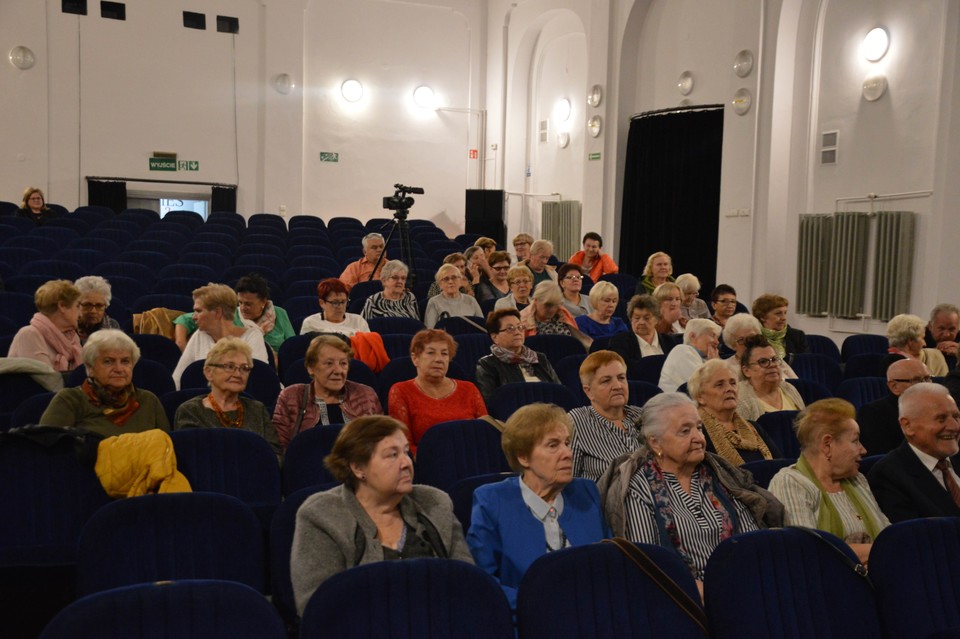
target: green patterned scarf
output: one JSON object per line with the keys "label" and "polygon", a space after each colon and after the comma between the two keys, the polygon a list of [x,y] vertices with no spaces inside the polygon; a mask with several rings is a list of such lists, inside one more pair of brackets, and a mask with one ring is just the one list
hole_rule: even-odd
{"label": "green patterned scarf", "polygon": [[[806,458],[802,453],[795,466],[797,470],[813,483],[821,492],[821,505],[818,516],[817,528],[830,533],[842,539],[846,538],[846,532],[838,512]],[[857,513],[863,522],[867,532],[872,540],[875,540],[881,529],[866,507],[857,491],[853,482],[848,479],[843,479],[839,481],[844,492],[853,505]]]}

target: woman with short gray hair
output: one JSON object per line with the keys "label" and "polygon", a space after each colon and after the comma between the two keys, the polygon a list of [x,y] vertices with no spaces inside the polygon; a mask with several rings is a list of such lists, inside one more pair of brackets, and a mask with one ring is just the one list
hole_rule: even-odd
{"label": "woman with short gray hair", "polygon": [[73,285],[80,291],[80,315],[78,321],[78,333],[81,343],[85,343],[92,333],[102,329],[119,329],[120,325],[116,320],[109,317],[106,313],[112,299],[112,290],[108,281],[101,276],[87,276],[77,279]]}
{"label": "woman with short gray hair", "polygon": [[719,354],[718,347],[721,328],[711,320],[701,319],[693,319],[688,323],[684,336],[684,344],[675,346],[670,352],[662,368],[659,383],[660,388],[667,392],[674,392],[687,381],[696,368],[708,360],[718,358]]}
{"label": "woman with short gray hair", "polygon": [[[429,298],[424,314],[424,322],[427,328],[435,328],[439,320],[450,317],[482,317],[482,311],[477,301],[473,296],[462,293],[461,288],[466,280],[458,267],[452,264],[442,264],[435,276],[435,280],[440,289],[440,294]],[[478,247],[473,247],[479,251],[483,251]]]}
{"label": "woman with short gray hair", "polygon": [[949,370],[942,352],[935,348],[925,348],[925,341],[926,322],[917,315],[901,314],[889,320],[886,333],[889,343],[887,366],[897,356],[909,359],[919,360],[926,365],[932,376],[946,376]]}
{"label": "woman with short gray hair", "polygon": [[419,320],[420,316],[416,299],[412,292],[406,290],[406,285],[409,269],[401,260],[390,260],[382,267],[381,276],[383,290],[368,297],[364,305],[361,315],[365,320],[377,317],[408,317]]}

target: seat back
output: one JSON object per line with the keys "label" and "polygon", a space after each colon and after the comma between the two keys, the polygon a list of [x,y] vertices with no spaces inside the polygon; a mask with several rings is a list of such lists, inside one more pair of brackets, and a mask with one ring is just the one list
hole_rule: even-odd
{"label": "seat back", "polygon": [[573,337],[565,335],[535,335],[525,339],[526,346],[536,351],[544,353],[551,362],[556,362],[570,355],[583,354],[587,351],[581,342]]}
{"label": "seat back", "polygon": [[841,357],[844,362],[848,361],[851,356],[865,353],[886,354],[889,347],[889,341],[887,337],[881,335],[863,334],[847,336],[841,344]]}
{"label": "seat back", "polygon": [[836,343],[830,337],[808,333],[806,334],[808,350],[810,353],[814,353],[828,357],[839,364],[841,361],[841,353]]}
{"label": "seat back", "polygon": [[501,432],[487,421],[479,419],[439,422],[424,433],[417,447],[417,459],[415,477],[416,482],[448,490],[458,481],[467,477],[490,473],[509,472],[510,468],[501,447]]}
{"label": "seat back", "polygon": [[283,494],[288,496],[304,488],[331,483],[336,481],[323,464],[323,460],[330,452],[344,424],[330,424],[328,425],[317,425],[302,431],[291,439],[286,450],[282,472]]}
{"label": "seat back", "polygon": [[184,580],[127,586],[87,596],[73,603],[56,616],[40,635],[41,639],[98,639],[106,637],[137,637],[141,639],[165,639],[171,637],[204,637],[210,639],[231,639],[239,637],[256,637],[260,639],[286,639],[286,633],[283,623],[269,602],[252,588],[238,583],[215,580]]}
{"label": "seat back", "polygon": [[82,530],[77,548],[77,577],[78,593],[87,594],[138,583],[177,579],[221,579],[240,582],[265,593],[264,541],[261,524],[249,506],[232,496],[213,493],[193,492],[147,495],[109,503],[93,514]]}
{"label": "seat back", "polygon": [[[420,320],[407,317],[376,317],[367,320],[370,330],[382,334],[406,334],[413,335],[423,329],[424,325]],[[356,294],[351,290],[351,296]]]}
{"label": "seat back", "polygon": [[[575,636],[616,637],[669,637],[679,639],[703,639],[703,632],[673,601],[666,593],[613,544],[597,543],[546,553],[532,564],[520,582],[517,599],[517,615],[519,635],[525,639],[541,639]],[[661,547],[642,544],[640,548],[671,579],[694,600],[700,599],[693,577],[678,555]]]}
{"label": "seat back", "polygon": [[798,353],[793,356],[790,364],[800,379],[817,382],[825,387],[832,393],[836,393],[842,379],[842,373],[839,363],[827,356],[813,353]]}
{"label": "seat back", "polygon": [[141,353],[141,357],[149,359],[159,363],[168,369],[171,374],[178,364],[181,354],[181,352],[174,341],[162,335],[144,334],[135,334],[131,336],[140,349]]}
{"label": "seat back", "polygon": [[800,445],[795,433],[793,424],[800,411],[776,411],[763,414],[757,420],[757,425],[765,431],[779,448],[784,458],[796,460],[800,453]]}
{"label": "seat back", "polygon": [[818,382],[806,379],[787,379],[786,381],[795,386],[806,406],[821,399],[825,399],[834,396],[829,388]]}
{"label": "seat back", "polygon": [[844,380],[863,377],[881,377],[885,376],[885,370],[882,364],[887,357],[886,353],[861,353],[850,356],[846,361],[844,367]]}
{"label": "seat back", "polygon": [[46,392],[34,395],[22,400],[11,414],[9,422],[9,428],[12,429],[34,424],[38,424],[42,416],[55,394],[52,392]]}
{"label": "seat back", "polygon": [[659,385],[662,368],[667,355],[649,355],[638,360],[628,361],[628,379],[644,381],[655,385]]}
{"label": "seat back", "polygon": [[[773,636],[788,639],[814,638],[881,638],[877,607],[869,583],[849,566],[856,559],[841,540],[826,540],[830,533],[819,532],[815,534],[794,527],[751,532],[729,538],[718,545],[708,561],[705,571],[704,596],[713,637],[717,639]],[[760,611],[760,614],[744,614],[744,611]]]}
{"label": "seat back", "polygon": [[455,482],[447,491],[451,498],[455,515],[461,524],[462,528],[465,533],[469,530],[472,518],[473,494],[477,488],[484,485],[501,481],[516,475],[512,472],[496,472],[462,478]]}
{"label": "seat back", "polygon": [[566,387],[561,384],[543,382],[529,383],[521,382],[506,384],[495,389],[487,406],[491,416],[503,421],[507,420],[516,409],[531,403],[540,402],[555,404],[567,411],[580,406],[575,397]]}
{"label": "seat back", "polygon": [[275,511],[270,524],[269,537],[269,559],[272,601],[286,622],[291,623],[297,619],[296,609],[291,580],[290,565],[291,551],[295,528],[297,511],[307,498],[316,493],[327,489],[327,485],[311,485],[287,495]]}
{"label": "seat back", "polygon": [[372,639],[376,638],[409,639],[428,637],[432,639],[512,639],[514,634],[509,606],[503,592],[491,577],[475,566],[459,561],[444,559],[414,559],[405,561],[385,561],[364,565],[336,574],[322,583],[307,604],[302,620],[300,638],[305,639],[335,637],[342,639]]}
{"label": "seat back", "polygon": [[755,460],[742,464],[741,468],[748,471],[753,475],[755,483],[763,488],[767,488],[774,475],[782,469],[795,463],[796,459],[778,458],[780,459],[763,459]]}
{"label": "seat back", "polygon": [[890,390],[884,377],[858,377],[843,381],[838,388],[837,396],[851,402],[858,411],[864,405],[880,399],[890,394]]}

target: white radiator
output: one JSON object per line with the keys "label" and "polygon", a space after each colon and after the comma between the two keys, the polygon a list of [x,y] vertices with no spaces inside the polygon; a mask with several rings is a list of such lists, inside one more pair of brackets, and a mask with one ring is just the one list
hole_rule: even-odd
{"label": "white radiator", "polygon": [[554,254],[562,263],[580,248],[582,202],[574,200],[563,200],[559,201],[542,201],[541,237],[551,241],[554,246]]}

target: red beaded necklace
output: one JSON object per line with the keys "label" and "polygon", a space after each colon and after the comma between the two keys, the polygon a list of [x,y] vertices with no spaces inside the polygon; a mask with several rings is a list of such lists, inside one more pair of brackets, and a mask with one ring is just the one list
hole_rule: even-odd
{"label": "red beaded necklace", "polygon": [[239,428],[243,422],[244,416],[244,406],[238,399],[236,414],[236,418],[231,420],[219,405],[211,392],[207,397],[207,398],[216,415],[218,420],[223,427],[228,428]]}

